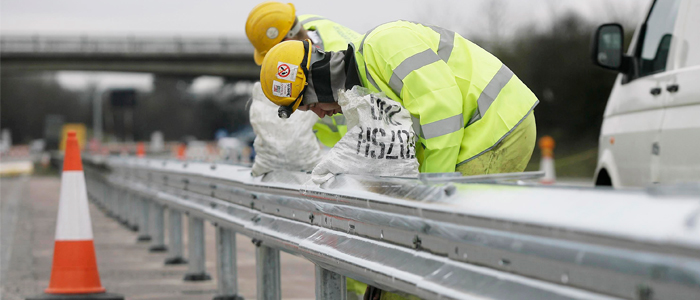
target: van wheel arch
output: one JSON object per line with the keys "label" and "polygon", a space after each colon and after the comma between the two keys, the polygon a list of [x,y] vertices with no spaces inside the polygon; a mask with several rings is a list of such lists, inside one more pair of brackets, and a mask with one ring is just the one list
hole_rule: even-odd
{"label": "van wheel arch", "polygon": [[611,177],[610,176],[608,172],[605,168],[604,168],[599,171],[595,181],[595,186],[613,186]]}

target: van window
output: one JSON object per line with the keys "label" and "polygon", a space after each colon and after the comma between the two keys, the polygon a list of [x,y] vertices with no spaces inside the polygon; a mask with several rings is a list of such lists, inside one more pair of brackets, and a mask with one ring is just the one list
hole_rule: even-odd
{"label": "van window", "polygon": [[700,20],[697,16],[700,12],[700,1],[690,1],[690,6],[687,12],[689,17],[686,16],[684,34],[684,40],[681,45],[680,58],[680,66],[683,67],[700,66],[700,34],[697,29],[700,28]]}
{"label": "van window", "polygon": [[641,52],[640,67],[640,77],[660,72],[665,71],[674,27],[679,7],[680,0],[657,0],[654,5],[647,20],[645,35],[643,41],[643,47]]}

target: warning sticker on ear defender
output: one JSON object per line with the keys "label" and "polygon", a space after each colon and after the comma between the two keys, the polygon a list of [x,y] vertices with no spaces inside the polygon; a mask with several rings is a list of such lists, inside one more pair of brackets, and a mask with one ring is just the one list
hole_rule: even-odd
{"label": "warning sticker on ear defender", "polygon": [[295,81],[298,68],[298,66],[296,65],[286,63],[282,62],[278,62],[277,71],[276,77],[279,79],[291,81]]}
{"label": "warning sticker on ear defender", "polygon": [[274,96],[283,97],[291,97],[291,93],[292,85],[291,83],[284,83],[273,80],[272,89],[272,93]]}

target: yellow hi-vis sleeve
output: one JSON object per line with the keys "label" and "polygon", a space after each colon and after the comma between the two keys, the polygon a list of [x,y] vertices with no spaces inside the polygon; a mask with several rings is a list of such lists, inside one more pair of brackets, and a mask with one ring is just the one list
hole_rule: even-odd
{"label": "yellow hi-vis sleeve", "polygon": [[333,116],[328,116],[321,118],[314,124],[313,129],[314,133],[320,142],[327,147],[331,148],[345,135],[347,131],[347,127],[345,123],[345,117],[341,114],[337,114]]}

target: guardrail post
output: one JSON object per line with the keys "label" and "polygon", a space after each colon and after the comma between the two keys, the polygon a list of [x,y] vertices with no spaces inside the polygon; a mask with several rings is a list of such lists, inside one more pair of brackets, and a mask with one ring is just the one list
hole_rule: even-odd
{"label": "guardrail post", "polygon": [[91,181],[92,181],[90,178],[90,171],[85,169],[84,167],[85,182],[86,188],[86,192],[88,200],[89,201],[93,198],[94,192],[94,186]]}
{"label": "guardrail post", "polygon": [[113,218],[114,219],[115,218],[114,211],[114,207],[113,205],[115,189],[113,183],[110,182],[107,186],[107,194],[105,200],[105,202],[107,209],[109,217]]}
{"label": "guardrail post", "polygon": [[184,264],[188,262],[183,258],[182,235],[182,214],[178,211],[171,208],[169,211],[169,231],[168,229],[169,237],[169,254],[165,261],[166,265],[180,264]]}
{"label": "guardrail post", "polygon": [[110,216],[114,219],[118,220],[117,206],[118,196],[118,192],[117,188],[113,185],[111,185],[109,191],[109,197],[108,201]]}
{"label": "guardrail post", "polygon": [[139,235],[137,239],[139,241],[151,241],[150,230],[150,213],[149,204],[145,198],[139,197],[135,197],[135,199],[139,205],[136,207],[140,207],[141,211],[141,221],[138,228]]}
{"label": "guardrail post", "polygon": [[126,191],[120,187],[116,187],[118,188],[115,188],[114,199],[114,214],[117,218],[117,220],[121,224],[125,223],[124,222],[124,215],[123,217],[124,210],[122,206],[122,202],[124,201],[124,197],[126,197]]}
{"label": "guardrail post", "polygon": [[139,218],[137,202],[137,195],[131,192],[127,192],[126,203],[127,208],[126,213],[127,227],[133,231],[137,231],[139,226],[138,221]]}
{"label": "guardrail post", "polygon": [[131,204],[130,206],[131,198],[131,193],[126,189],[122,189],[122,191],[120,201],[120,209],[121,221],[122,225],[123,225],[128,228],[131,229],[130,224],[131,212]]}
{"label": "guardrail post", "polygon": [[107,183],[105,183],[105,187],[104,194],[103,204],[108,217],[113,217],[112,210],[111,202],[112,186]]}
{"label": "guardrail post", "polygon": [[97,200],[99,203],[104,212],[108,212],[107,206],[106,205],[106,201],[108,194],[108,186],[104,181],[100,180],[99,183],[100,188],[100,192],[98,197]]}
{"label": "guardrail post", "polygon": [[320,300],[325,299],[329,299],[346,300],[347,298],[346,277],[339,274],[325,269],[317,265],[315,266],[315,275],[316,287],[315,289],[316,299]]}
{"label": "guardrail post", "polygon": [[130,213],[129,211],[131,220],[133,220],[131,223],[130,229],[137,232],[139,228],[140,224],[140,213],[139,196],[136,195],[138,194],[132,193],[132,195],[130,198],[130,203],[129,203],[131,208]]}
{"label": "guardrail post", "polygon": [[217,278],[218,294],[213,300],[243,300],[242,296],[238,295],[237,267],[236,250],[236,239],[235,232],[229,229],[217,225],[216,232],[217,266]]}
{"label": "guardrail post", "polygon": [[253,239],[253,243],[257,245],[256,252],[256,263],[257,285],[257,299],[264,300],[277,300],[281,299],[280,259],[280,255],[279,250],[262,245],[261,241]]}
{"label": "guardrail post", "polygon": [[105,192],[104,194],[104,187],[103,183],[99,180],[94,180],[95,187],[94,191],[93,200],[101,209],[103,209],[102,202]]}
{"label": "guardrail post", "polygon": [[123,188],[119,190],[118,196],[118,204],[119,202],[118,211],[118,219],[122,225],[124,225],[128,227],[128,223],[127,219],[129,214],[128,205],[128,194],[127,190]]}
{"label": "guardrail post", "polygon": [[197,217],[190,215],[188,222],[188,254],[189,258],[188,271],[184,278],[185,281],[197,281],[210,280],[211,278],[206,272],[205,259],[204,222],[202,218]]}
{"label": "guardrail post", "polygon": [[153,241],[152,246],[148,249],[152,252],[161,252],[168,251],[164,241],[164,206],[154,201],[151,201],[153,210],[154,211],[153,216]]}
{"label": "guardrail post", "polygon": [[106,195],[106,188],[103,181],[98,179],[94,181],[95,185],[95,193],[93,199],[93,200],[97,205],[103,212],[107,212],[106,211],[104,204],[104,200]]}

